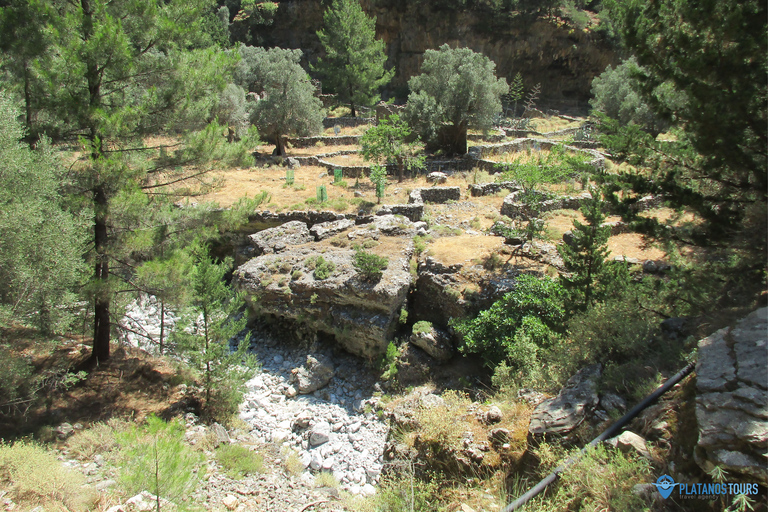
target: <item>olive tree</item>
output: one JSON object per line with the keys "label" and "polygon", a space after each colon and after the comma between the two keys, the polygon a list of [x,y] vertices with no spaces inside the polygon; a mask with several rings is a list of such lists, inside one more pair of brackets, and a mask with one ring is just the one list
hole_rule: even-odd
{"label": "olive tree", "polygon": [[467,48],[451,48],[446,43],[438,50],[426,50],[420,74],[410,79],[409,86],[411,91],[405,113],[407,121],[431,148],[440,148],[449,153],[465,154],[467,150],[466,137],[468,128],[486,130],[491,128],[494,117],[502,110],[501,97],[510,89],[505,79],[495,77],[495,64],[488,58]]}
{"label": "olive tree", "polygon": [[250,105],[251,113],[250,120],[267,139],[275,143],[277,155],[285,155],[285,136],[291,134],[307,136],[321,131],[323,114],[321,101],[314,96],[314,88],[307,73],[302,69],[299,63],[302,54],[300,50],[283,49],[279,48],[268,49],[244,46],[240,48],[241,61],[235,74],[237,84],[259,95],[259,99]]}

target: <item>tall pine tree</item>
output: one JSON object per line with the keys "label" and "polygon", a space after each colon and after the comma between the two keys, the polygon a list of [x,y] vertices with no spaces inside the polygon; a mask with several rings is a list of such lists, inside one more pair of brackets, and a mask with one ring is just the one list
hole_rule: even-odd
{"label": "tall pine tree", "polygon": [[610,235],[610,228],[603,225],[605,218],[603,210],[605,204],[600,195],[599,191],[591,189],[592,198],[583,205],[580,210],[584,216],[587,223],[583,224],[575,220],[572,232],[572,239],[570,243],[559,245],[558,251],[570,276],[562,275],[561,282],[570,295],[569,309],[582,310],[587,308],[599,297],[603,280],[606,275],[605,260],[608,255],[607,242]]}
{"label": "tall pine tree", "polygon": [[[213,8],[212,0],[50,0],[50,5],[58,15],[46,19],[43,31],[51,37],[46,41],[49,64],[36,68],[42,88],[41,96],[47,119],[53,119],[62,137],[78,138],[84,154],[72,167],[76,183],[72,192],[92,219],[90,248],[88,255],[94,273],[90,287],[94,320],[92,361],[102,361],[110,356],[110,332],[114,321],[112,305],[119,281],[130,274],[130,251],[125,241],[136,234],[136,227],[150,217],[153,197],[192,174],[200,177],[208,169],[195,165],[212,153],[220,137],[218,130],[210,130],[197,139],[198,148],[175,145],[172,156],[156,147],[147,148],[142,140],[145,135],[168,129],[199,127],[206,111],[206,99],[225,86],[221,73],[234,65],[234,60],[219,52],[199,49],[210,45],[210,40],[201,25],[205,12]],[[10,54],[12,60],[23,58],[24,54]]]}
{"label": "tall pine tree", "polygon": [[379,98],[378,89],[391,80],[395,70],[385,71],[384,66],[386,61],[385,46],[383,41],[375,39],[375,19],[367,16],[363,11],[358,0],[334,0],[332,6],[324,14],[324,30],[316,32],[327,54],[324,59],[319,59],[315,69],[323,75],[324,86],[338,95],[340,101],[349,104],[352,116],[356,116],[356,106],[372,106]]}

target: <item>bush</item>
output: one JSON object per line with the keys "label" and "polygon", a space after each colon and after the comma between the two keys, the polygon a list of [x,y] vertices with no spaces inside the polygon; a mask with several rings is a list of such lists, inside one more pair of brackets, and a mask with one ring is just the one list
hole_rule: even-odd
{"label": "bush", "polygon": [[[589,503],[589,510],[611,510],[632,512],[648,510],[648,506],[642,496],[633,492],[633,486],[639,483],[646,483],[652,481],[652,476],[649,462],[642,458],[624,454],[620,451],[607,448],[602,444],[587,453],[578,463],[567,471],[563,472],[556,490],[543,499],[540,498],[531,503],[533,509],[544,512],[561,512],[585,510],[583,505]],[[558,461],[552,459],[549,464],[542,464],[542,471],[549,472]],[[546,459],[540,446],[538,450],[542,463]]]}
{"label": "bush", "polygon": [[263,472],[264,459],[262,455],[251,450],[243,446],[232,444],[219,447],[216,452],[216,459],[230,478],[237,480],[241,479],[248,475]]}
{"label": "bush", "polygon": [[399,350],[394,341],[390,341],[387,347],[387,349],[380,363],[380,368],[383,372],[381,376],[382,380],[388,380],[395,377],[397,374],[397,359],[399,355]]}
{"label": "bush", "polygon": [[92,458],[96,454],[104,454],[110,452],[118,446],[117,437],[117,433],[126,430],[127,423],[118,419],[111,419],[105,423],[101,422],[93,424],[90,428],[78,431],[66,442],[69,448],[70,454],[77,457],[82,460],[87,460]]}
{"label": "bush", "polygon": [[353,258],[353,264],[357,271],[361,274],[363,278],[370,281],[377,280],[381,277],[383,271],[387,268],[388,262],[387,258],[368,252],[362,249],[357,249]]}
{"label": "bush", "polygon": [[431,332],[432,327],[432,323],[428,321],[418,321],[413,325],[412,332],[415,334],[426,334]]}
{"label": "bush", "polygon": [[37,445],[20,442],[10,445],[0,444],[0,480],[6,489],[10,487],[10,496],[23,509],[31,509],[41,505],[48,509],[82,511],[94,510],[98,495],[91,489],[85,487],[85,477],[81,474],[64,467],[54,454]]}
{"label": "bush", "polygon": [[194,487],[196,479],[195,472],[198,465],[202,463],[202,456],[184,442],[185,427],[178,420],[167,423],[151,415],[144,426],[137,426],[117,436],[120,449],[121,468],[118,480],[130,496],[146,490],[157,497],[158,508],[162,500],[182,500]]}
{"label": "bush", "polygon": [[336,268],[335,264],[331,261],[326,260],[320,255],[309,257],[306,261],[307,268],[314,271],[313,274],[315,279],[322,280],[326,279],[332,275]]}
{"label": "bush", "polygon": [[454,321],[452,325],[464,337],[459,348],[464,354],[473,353],[480,354],[491,368],[506,360],[513,369],[522,372],[524,377],[536,375],[540,369],[538,352],[553,345],[558,338],[565,315],[563,300],[564,295],[562,286],[555,280],[545,277],[541,278],[531,275],[523,275],[518,278],[514,290],[495,303],[488,309],[481,312],[475,319]]}

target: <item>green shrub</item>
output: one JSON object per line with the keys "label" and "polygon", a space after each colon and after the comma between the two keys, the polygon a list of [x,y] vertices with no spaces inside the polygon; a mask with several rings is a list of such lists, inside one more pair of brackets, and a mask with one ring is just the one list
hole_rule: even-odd
{"label": "green shrub", "polygon": [[66,442],[69,448],[70,454],[84,460],[90,459],[96,454],[105,454],[110,452],[118,446],[117,437],[117,433],[123,431],[127,428],[127,423],[118,419],[111,419],[105,423],[101,422],[93,424],[90,428],[78,431]]}
{"label": "green shrub", "polygon": [[322,280],[326,279],[332,275],[336,268],[335,264],[331,261],[325,260],[322,255],[318,255],[307,258],[305,263],[308,269],[313,270],[314,279]]}
{"label": "green shrub", "polygon": [[377,512],[432,512],[443,509],[438,506],[442,498],[437,481],[425,481],[414,476],[412,471],[407,470],[396,473],[392,472],[382,479],[379,490],[373,498],[374,508]]}
{"label": "green shrub", "polygon": [[432,323],[428,321],[422,321],[424,320],[416,322],[413,326],[412,331],[415,334],[426,334],[432,331]]}
{"label": "green shrub", "polygon": [[387,268],[388,262],[387,258],[368,252],[362,249],[355,250],[355,253],[353,259],[353,264],[357,271],[361,274],[364,279],[372,281],[380,278],[383,271]]}
{"label": "green shrub", "polygon": [[0,406],[11,404],[18,398],[23,397],[29,393],[31,386],[32,373],[33,367],[19,352],[6,345],[0,345],[0,397]]}
{"label": "green shrub", "polygon": [[552,346],[559,337],[558,333],[565,316],[563,300],[564,294],[562,286],[552,278],[523,275],[517,279],[515,289],[496,302],[488,309],[481,312],[475,319],[451,321],[453,326],[463,337],[459,350],[464,354],[476,353],[482,356],[490,367],[494,367],[502,361],[506,361],[513,370],[522,372],[524,376],[533,375],[540,370],[538,351]]}
{"label": "green shrub", "polygon": [[220,446],[216,451],[216,459],[230,478],[237,480],[241,479],[248,475],[263,472],[264,459],[262,455],[251,450],[243,446],[234,444]]}
{"label": "green shrub", "polygon": [[0,480],[14,502],[24,510],[29,510],[41,505],[47,510],[64,510],[81,511],[94,510],[98,497],[97,493],[85,485],[85,477],[79,473],[64,467],[54,454],[35,444],[19,442],[12,445],[0,444]]}
{"label": "green shrub", "polygon": [[[642,496],[632,492],[634,484],[653,481],[649,462],[641,457],[636,457],[599,445],[587,453],[578,463],[563,473],[556,488],[544,498],[539,497],[529,505],[534,510],[545,512],[564,512],[586,510],[610,510],[632,512],[648,511],[648,505]],[[557,465],[557,459],[541,466],[541,471],[550,472],[550,466]],[[546,460],[539,447],[539,456],[542,461]]]}
{"label": "green shrub", "polygon": [[399,355],[399,350],[394,341],[390,341],[387,347],[387,349],[380,363],[380,367],[383,371],[381,378],[384,380],[388,380],[395,377],[397,374],[397,358]]}
{"label": "green shrub", "polygon": [[183,500],[194,487],[197,479],[195,472],[203,460],[201,455],[184,442],[185,427],[178,420],[167,423],[151,415],[144,426],[135,426],[131,429],[118,435],[117,439],[120,446],[120,470],[118,481],[130,496],[146,490],[157,497],[158,511],[162,499],[173,501]]}

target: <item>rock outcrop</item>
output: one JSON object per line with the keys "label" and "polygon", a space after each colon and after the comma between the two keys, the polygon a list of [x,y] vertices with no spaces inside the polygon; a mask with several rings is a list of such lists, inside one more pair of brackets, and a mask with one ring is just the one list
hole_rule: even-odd
{"label": "rock outcrop", "polygon": [[[252,313],[292,320],[302,324],[307,331],[330,333],[346,350],[363,357],[376,357],[383,353],[395,330],[400,311],[406,299],[412,280],[409,270],[409,261],[413,252],[411,237],[416,233],[413,225],[408,219],[391,216],[375,216],[372,223],[361,226],[322,242],[307,242],[306,236],[293,236],[299,231],[302,235],[306,227],[288,231],[281,227],[287,236],[281,238],[262,230],[258,239],[267,242],[267,249],[273,248],[274,253],[264,253],[248,261],[235,270],[233,284],[245,294]],[[389,262],[380,279],[373,282],[358,274],[353,262],[355,252],[350,246],[350,241],[361,244],[372,242],[372,252],[389,257]],[[308,229],[306,235],[313,239]]]}
{"label": "rock outcrop", "polygon": [[752,313],[733,327],[722,329],[699,341],[698,349],[696,415],[699,428],[699,437],[695,452],[695,460],[706,472],[718,465],[733,475],[740,475],[749,480],[757,480],[764,485],[768,484],[768,457],[766,450],[768,437],[768,308],[762,308]]}
{"label": "rock outcrop", "polygon": [[570,378],[555,398],[540,403],[532,413],[529,428],[529,433],[535,436],[554,435],[566,435],[576,428],[597,405],[599,401],[597,390],[597,385],[602,373],[601,365],[590,365],[582,369]]}

